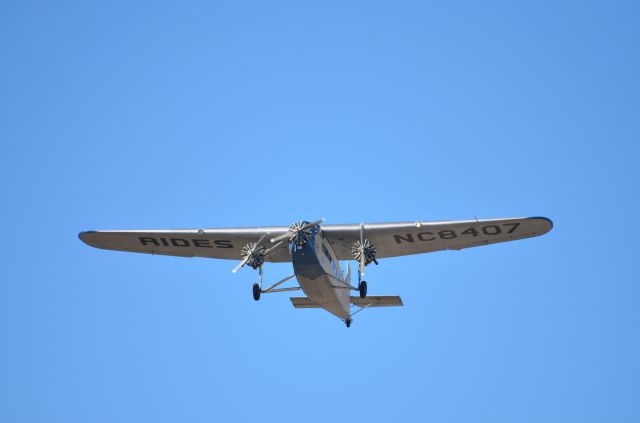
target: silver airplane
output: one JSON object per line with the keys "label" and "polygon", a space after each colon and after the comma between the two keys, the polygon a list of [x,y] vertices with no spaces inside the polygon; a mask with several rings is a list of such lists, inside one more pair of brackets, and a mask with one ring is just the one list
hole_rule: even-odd
{"label": "silver airplane", "polygon": [[[200,257],[239,260],[233,272],[245,266],[258,270],[258,282],[253,284],[253,299],[259,301],[261,294],[302,290],[306,296],[290,298],[295,308],[322,308],[341,319],[350,328],[353,315],[369,307],[403,306],[400,296],[368,296],[367,283],[364,279],[365,267],[372,263],[379,264],[377,259],[445,250],[455,250],[539,236],[549,232],[553,226],[552,220],[542,217],[501,219],[424,222],[324,225],[324,219],[312,222],[302,221],[288,226],[209,229],[89,231],[81,232],[78,237],[88,245],[102,249],[185,257]],[[265,262],[292,262],[294,274],[263,288],[263,266]],[[345,276],[339,262],[353,259],[358,262],[358,283],[353,287],[349,263]],[[293,287],[280,287],[295,277],[300,285]]]}

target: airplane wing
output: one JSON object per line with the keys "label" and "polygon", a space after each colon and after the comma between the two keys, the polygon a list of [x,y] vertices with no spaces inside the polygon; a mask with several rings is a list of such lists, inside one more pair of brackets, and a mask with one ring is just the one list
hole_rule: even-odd
{"label": "airplane wing", "polygon": [[[454,250],[533,237],[545,234],[553,227],[549,219],[541,217],[523,218],[484,220],[364,224],[364,236],[375,245],[377,251],[376,258],[382,258],[424,253],[442,250]],[[286,226],[211,229],[86,231],[79,234],[81,240],[91,246],[103,249],[185,257],[199,257],[240,260],[242,247],[251,242],[255,242],[264,237],[268,238],[284,234],[289,230]],[[332,245],[339,260],[353,260],[352,249],[353,243],[360,239],[360,224],[355,224],[341,225],[321,225],[324,235]],[[284,262],[291,261],[287,243],[283,243],[265,258],[269,262]],[[265,247],[271,247],[266,240]]]}
{"label": "airplane wing", "polygon": [[[280,235],[287,232],[288,226],[280,227],[265,227],[210,229],[158,230],[133,230],[91,231],[81,232],[78,237],[88,245],[102,249],[184,257],[199,257],[240,260],[242,247],[251,242],[256,242],[265,235],[270,236]],[[283,243],[264,259],[270,262],[283,262],[291,260],[287,244]],[[267,240],[265,247],[270,247]]]}
{"label": "airplane wing", "polygon": [[[528,238],[542,235],[550,231],[553,226],[552,220],[542,217],[532,217],[527,218],[426,222],[383,223],[377,224],[364,224],[364,236],[373,243],[377,251],[376,258],[382,258],[425,253],[443,250],[457,250],[473,247]],[[360,239],[360,225],[322,225],[323,232],[332,245],[339,260],[353,260],[351,249],[354,243]]]}

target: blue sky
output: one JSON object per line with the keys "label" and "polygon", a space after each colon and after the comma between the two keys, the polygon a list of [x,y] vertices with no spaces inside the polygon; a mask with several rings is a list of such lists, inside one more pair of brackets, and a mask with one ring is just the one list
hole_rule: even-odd
{"label": "blue sky", "polygon": [[[635,222],[639,214],[640,66],[638,51],[640,7],[637,2],[156,2],[50,2],[4,1],[0,4],[0,188],[4,228],[0,251],[0,422],[340,421],[425,420],[447,422],[636,422],[640,420],[640,277]],[[346,223],[473,218],[543,216],[554,219],[555,229],[544,237],[474,249],[384,260],[368,270],[369,293],[402,295],[404,308],[363,311],[350,329],[321,310],[293,310],[286,294],[266,296],[257,304],[251,299],[252,270],[231,274],[233,262],[138,255],[92,249],[77,240],[78,231],[94,229],[220,227],[288,224],[296,220],[326,217],[328,223]],[[266,267],[267,278],[285,277],[291,267],[283,264]]]}

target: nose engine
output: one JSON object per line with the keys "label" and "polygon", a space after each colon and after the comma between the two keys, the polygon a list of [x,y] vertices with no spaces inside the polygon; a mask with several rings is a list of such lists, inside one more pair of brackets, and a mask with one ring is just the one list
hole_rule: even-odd
{"label": "nose engine", "polygon": [[283,234],[271,239],[271,243],[277,243],[286,240],[300,248],[301,247],[307,244],[313,233],[314,228],[324,221],[324,218],[314,222],[302,221],[296,222],[289,226],[287,232]]}
{"label": "nose engine", "polygon": [[303,247],[308,242],[312,235],[312,227],[309,222],[305,221],[300,221],[292,224],[289,228],[289,242],[292,243],[298,247]]}

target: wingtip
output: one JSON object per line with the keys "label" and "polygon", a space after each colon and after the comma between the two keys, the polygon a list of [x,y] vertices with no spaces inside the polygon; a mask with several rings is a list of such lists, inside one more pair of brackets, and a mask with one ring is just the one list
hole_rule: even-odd
{"label": "wingtip", "polygon": [[545,232],[548,232],[552,230],[554,226],[554,224],[552,220],[546,217],[538,216],[534,217],[530,217],[529,219],[542,220],[547,222],[549,226],[547,231]]}
{"label": "wingtip", "polygon": [[95,233],[96,231],[91,230],[89,231],[82,231],[78,233],[78,238],[84,242],[86,242],[84,238],[84,236],[85,236],[89,234]]}

